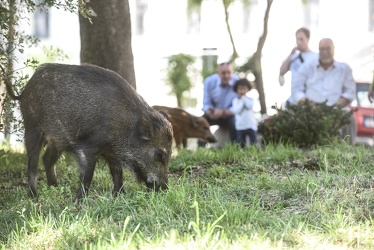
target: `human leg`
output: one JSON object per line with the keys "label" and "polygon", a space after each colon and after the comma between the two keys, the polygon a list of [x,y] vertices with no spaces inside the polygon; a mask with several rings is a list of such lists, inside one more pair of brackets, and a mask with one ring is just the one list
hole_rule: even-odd
{"label": "human leg", "polygon": [[244,130],[238,130],[236,131],[237,133],[237,142],[240,144],[241,148],[244,148],[246,143],[246,134]]}
{"label": "human leg", "polygon": [[254,129],[249,129],[248,133],[249,135],[250,141],[250,145],[253,145],[257,143],[257,131],[253,130]]}

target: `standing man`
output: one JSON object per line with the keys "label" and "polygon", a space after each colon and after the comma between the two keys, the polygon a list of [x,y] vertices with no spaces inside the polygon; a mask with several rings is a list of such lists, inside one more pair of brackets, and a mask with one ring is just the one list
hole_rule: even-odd
{"label": "standing man", "polygon": [[[232,101],[237,95],[233,88],[234,82],[240,78],[237,75],[233,74],[233,69],[231,63],[220,63],[217,68],[217,73],[209,76],[204,80],[204,85],[203,106],[202,110],[204,113],[203,117],[206,118],[210,125],[216,125],[227,128],[230,134],[230,142],[236,142],[236,135],[234,113],[232,109]],[[203,142],[199,141],[199,146],[204,146],[205,144]]]}
{"label": "standing man", "polygon": [[[284,81],[284,75],[290,70],[293,78],[301,65],[312,59],[318,58],[318,53],[312,51],[309,47],[310,34],[310,30],[304,27],[298,29],[295,33],[296,42],[296,46],[292,49],[289,55],[283,62],[280,68],[279,75],[279,82],[283,87]],[[290,97],[287,101],[287,105],[292,101]]]}
{"label": "standing man", "polygon": [[[353,78],[352,71],[348,64],[334,60],[334,42],[329,38],[325,38],[319,41],[319,57],[304,64],[299,68],[298,72],[292,80],[292,99],[294,104],[307,99],[317,103],[321,103],[327,101],[327,105],[336,105],[342,108],[346,108],[355,97],[356,89],[356,84]],[[354,143],[356,132],[354,117],[352,114],[349,135],[350,135],[351,143]]]}

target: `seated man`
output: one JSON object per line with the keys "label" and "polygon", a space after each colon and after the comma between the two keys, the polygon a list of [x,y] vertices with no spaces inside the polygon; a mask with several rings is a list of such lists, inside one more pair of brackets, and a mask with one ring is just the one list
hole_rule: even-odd
{"label": "seated man", "polygon": [[[327,101],[327,105],[336,105],[342,108],[346,108],[355,97],[356,89],[356,85],[352,75],[352,71],[348,64],[334,60],[334,45],[332,40],[328,38],[323,38],[319,44],[319,57],[311,60],[303,64],[292,79],[292,100],[294,104],[307,99],[317,103],[321,103]],[[354,116],[352,115],[351,123],[349,132],[351,143],[354,143],[355,137],[356,136]]]}
{"label": "seated man", "polygon": [[[233,88],[234,82],[240,78],[238,76],[233,74],[232,64],[227,63],[220,63],[217,68],[217,73],[209,76],[204,80],[204,87],[203,106],[202,111],[204,111],[203,117],[206,118],[210,125],[216,125],[227,128],[230,134],[230,142],[236,142],[236,135],[234,114],[232,110],[232,101],[237,95]],[[205,142],[199,141],[199,146],[205,146]]]}

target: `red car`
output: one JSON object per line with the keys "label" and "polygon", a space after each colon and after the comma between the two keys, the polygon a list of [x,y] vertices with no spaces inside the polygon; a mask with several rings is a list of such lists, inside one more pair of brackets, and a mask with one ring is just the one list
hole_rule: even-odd
{"label": "red car", "polygon": [[350,108],[356,110],[354,114],[356,122],[357,135],[356,142],[368,144],[373,145],[374,129],[374,102],[370,103],[368,96],[368,92],[370,87],[370,83],[363,83],[359,82],[361,83],[356,83],[356,99],[351,104]]}

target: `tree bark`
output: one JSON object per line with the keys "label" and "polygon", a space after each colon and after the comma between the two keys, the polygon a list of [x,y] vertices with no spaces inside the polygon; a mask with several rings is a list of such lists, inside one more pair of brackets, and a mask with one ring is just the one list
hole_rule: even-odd
{"label": "tree bark", "polygon": [[249,60],[248,64],[250,65],[250,68],[255,77],[255,80],[256,88],[259,94],[259,97],[261,109],[261,114],[266,114],[267,112],[263,82],[262,71],[261,60],[262,50],[264,46],[266,39],[268,31],[268,22],[270,10],[273,0],[267,0],[267,5],[264,18],[264,28],[262,36],[259,39],[256,52],[255,52]]}
{"label": "tree bark", "polygon": [[86,18],[81,15],[79,16],[80,26],[81,48],[80,58],[82,63],[88,63],[93,64],[115,71],[125,79],[136,89],[136,83],[132,49],[131,40],[132,36],[131,27],[130,9],[128,0],[113,0],[109,1],[97,0],[92,0],[87,3],[86,7],[91,8],[96,15],[91,18],[92,23]]}
{"label": "tree bark", "polygon": [[[8,44],[7,47],[7,55],[8,53],[7,62],[7,66],[6,71],[11,73],[13,76],[14,68],[14,44],[15,36],[16,16],[17,8],[15,0],[10,0],[9,3],[9,17],[7,37]],[[10,139],[11,129],[11,122],[12,122],[10,117],[13,117],[12,109],[10,101],[11,101],[9,97],[5,97],[4,100],[4,105],[3,108],[5,109],[0,111],[5,113],[4,114],[4,137],[7,141],[8,140]],[[9,81],[12,81],[12,78],[9,78]],[[5,89],[4,92],[6,92]]]}
{"label": "tree bark", "polygon": [[234,62],[237,57],[239,56],[237,51],[236,48],[233,37],[231,30],[231,27],[229,23],[229,14],[228,10],[229,6],[232,2],[231,1],[223,0],[224,10],[225,14],[225,18],[226,28],[228,32],[230,39],[230,40],[232,47],[233,52],[229,61],[230,63]]}

